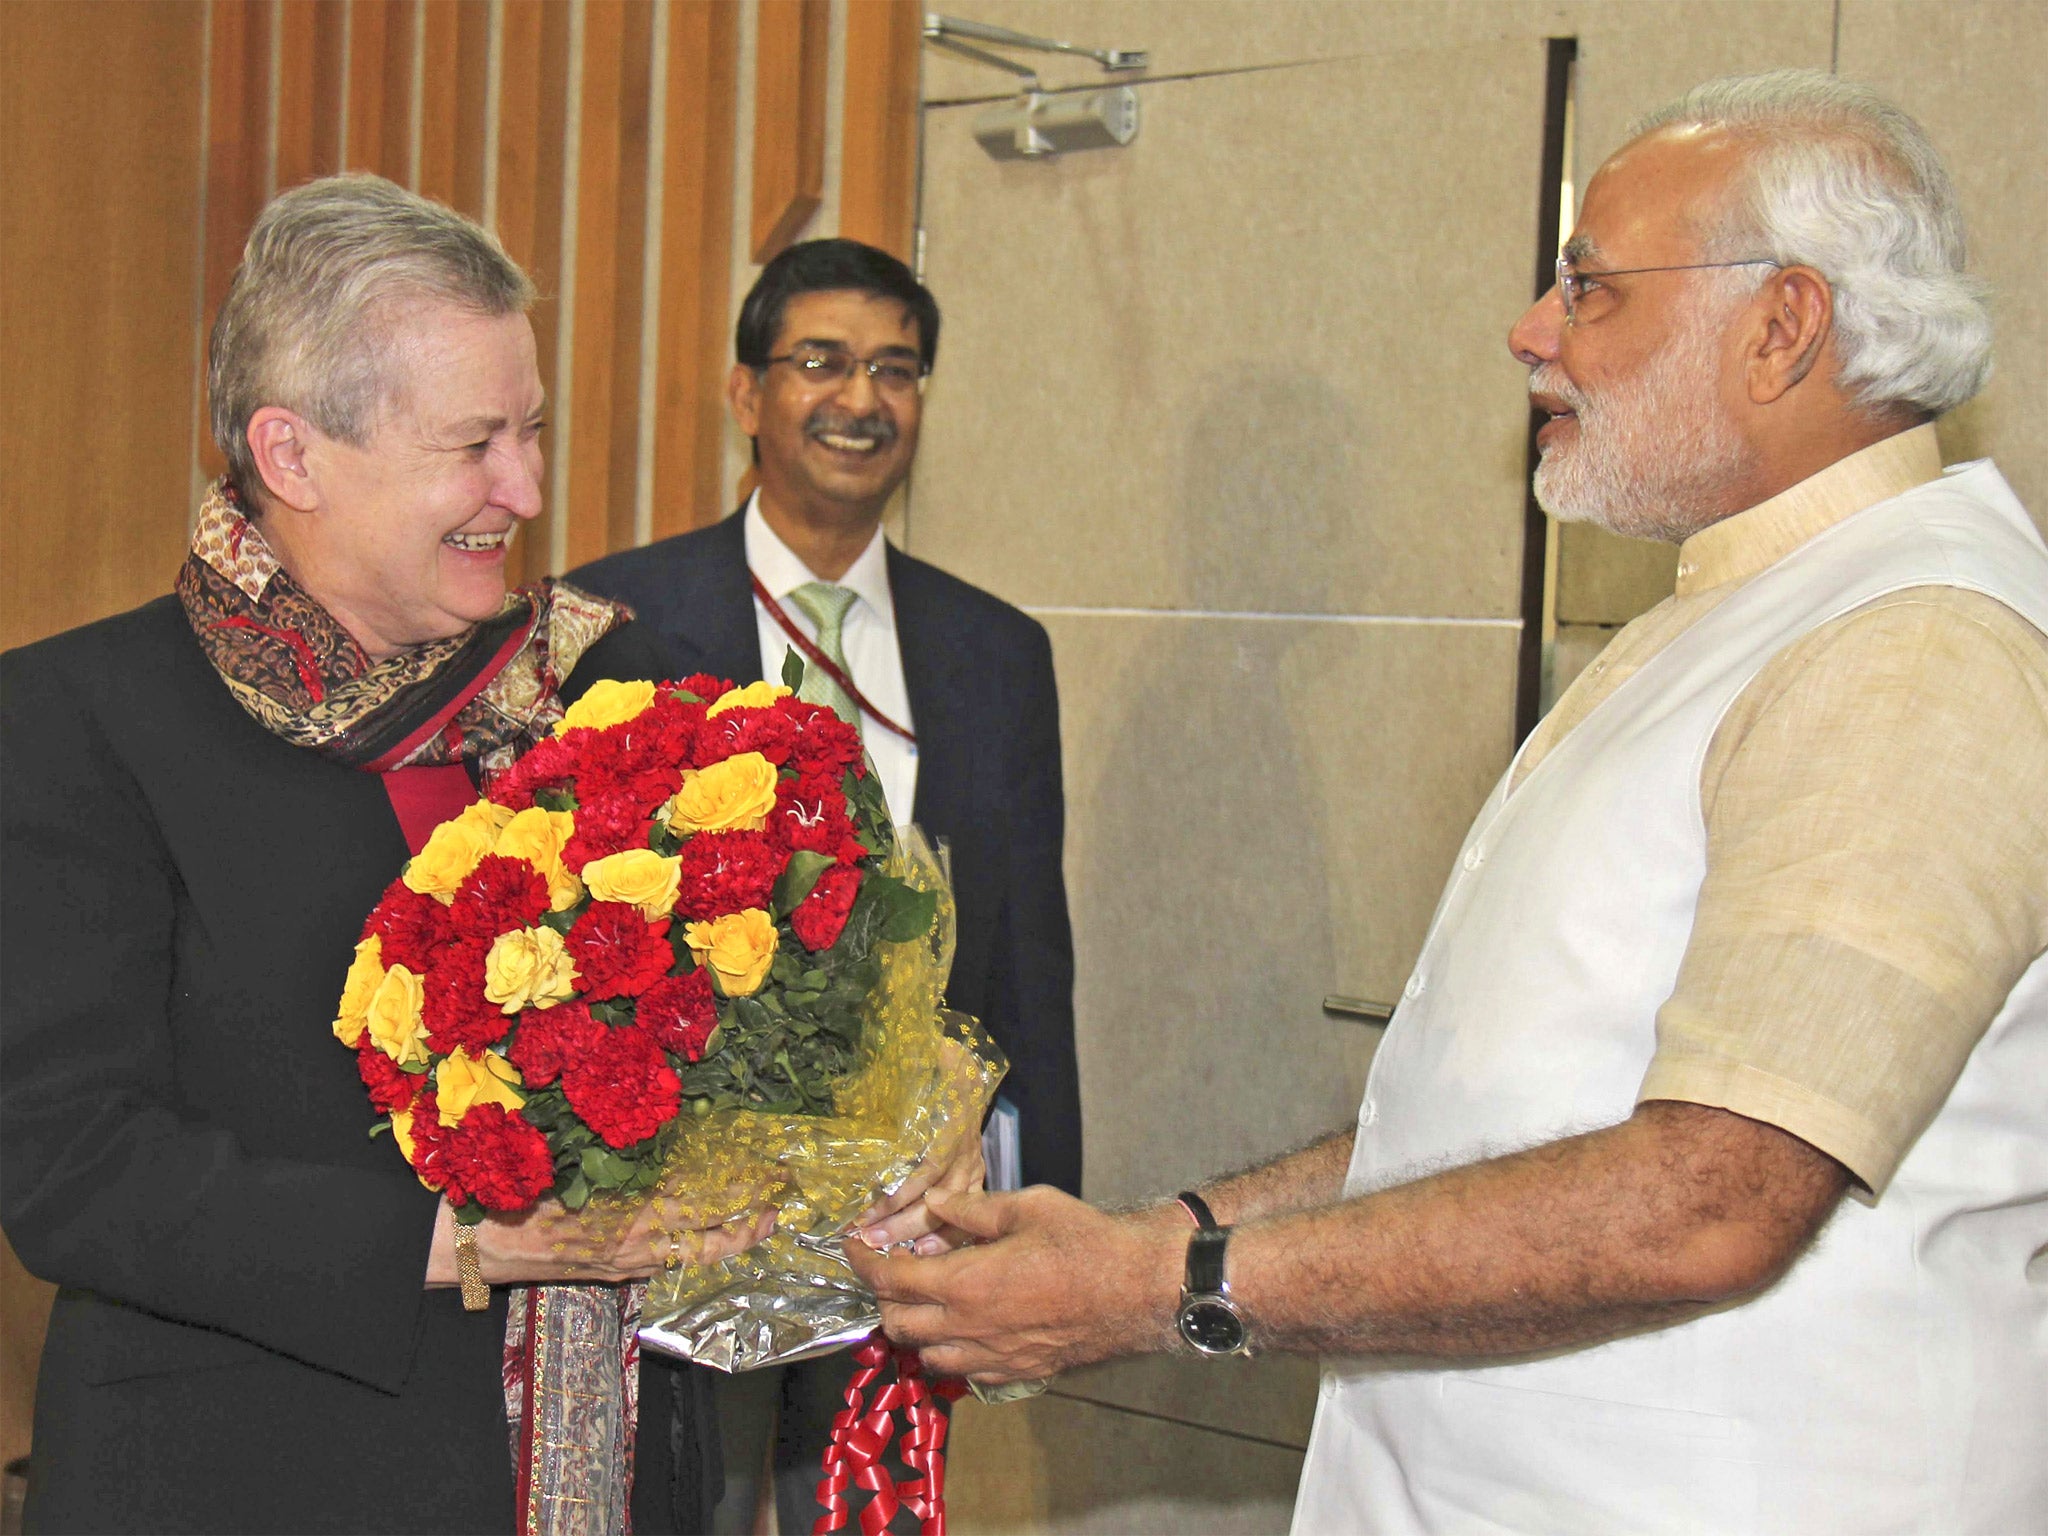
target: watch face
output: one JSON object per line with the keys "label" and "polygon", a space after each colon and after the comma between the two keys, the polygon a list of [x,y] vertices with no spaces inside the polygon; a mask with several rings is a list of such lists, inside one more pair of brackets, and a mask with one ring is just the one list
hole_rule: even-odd
{"label": "watch face", "polygon": [[1216,1296],[1197,1296],[1188,1300],[1178,1312],[1177,1323],[1180,1333],[1197,1350],[1209,1354],[1231,1354],[1243,1349],[1246,1336],[1242,1319],[1227,1302]]}

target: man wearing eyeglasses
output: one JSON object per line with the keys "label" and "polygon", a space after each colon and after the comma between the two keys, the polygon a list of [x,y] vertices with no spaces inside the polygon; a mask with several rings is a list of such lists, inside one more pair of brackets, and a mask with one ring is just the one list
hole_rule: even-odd
{"label": "man wearing eyeglasses", "polygon": [[[738,426],[753,441],[758,487],[739,510],[714,526],[603,559],[570,575],[579,586],[627,601],[665,649],[671,677],[705,671],[742,682],[777,677],[790,648],[806,659],[805,693],[857,722],[892,813],[949,844],[959,927],[948,1002],[983,1021],[1012,1062],[1001,1093],[1017,1124],[1022,1179],[1079,1193],[1081,1133],[1072,1005],[1072,944],[1062,871],[1063,808],[1057,703],[1049,640],[1042,626],[1008,604],[894,548],[881,531],[886,504],[912,471],[924,388],[936,358],[941,316],[933,296],[896,257],[858,242],[831,238],[795,244],[768,262],[741,306],[727,399]],[[720,1529],[753,1529],[749,1490],[768,1393],[778,1398],[777,1493],[782,1530],[810,1529],[821,1455],[848,1376],[843,1356],[719,1383],[731,1496],[720,1510]]]}
{"label": "man wearing eyeglasses", "polygon": [[1680,544],[1676,594],[1621,633],[1525,744],[1469,833],[1375,1063],[1356,1125],[1301,1152],[1131,1215],[1107,1215],[1051,1192],[926,1197],[947,1221],[988,1241],[935,1257],[856,1255],[895,1337],[922,1348],[928,1368],[1007,1381],[1145,1349],[1228,1355],[1251,1346],[1327,1357],[1295,1515],[1298,1533],[2009,1532],[2040,1529],[2048,1506],[2048,547],[1990,461],[1942,469],[1933,421],[1983,385],[1991,335],[1948,176],[1921,128],[1873,93],[1812,71],[1708,84],[1654,117],[1592,179],[1557,281],[1509,336],[1543,413],[1536,491],[1552,514]]}

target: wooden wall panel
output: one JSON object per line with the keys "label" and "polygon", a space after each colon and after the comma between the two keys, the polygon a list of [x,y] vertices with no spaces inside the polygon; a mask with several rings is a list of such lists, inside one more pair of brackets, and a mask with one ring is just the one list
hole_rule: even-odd
{"label": "wooden wall panel", "polygon": [[753,261],[762,264],[794,240],[822,201],[830,0],[757,0],[756,74],[754,112],[751,248]]}
{"label": "wooden wall panel", "polygon": [[885,249],[907,262],[912,259],[916,203],[917,137],[923,6],[916,0],[856,0],[847,10],[839,190],[839,234]]}
{"label": "wooden wall panel", "polygon": [[[199,0],[81,6],[54,0],[11,0],[0,23],[0,371],[9,386],[0,424],[0,647],[11,647],[135,605],[168,590],[186,543],[195,401],[193,388],[200,268],[200,171],[206,6]],[[34,1374],[50,1292],[15,1266],[11,1253],[0,1257],[0,1458],[26,1451]]]}
{"label": "wooden wall panel", "polygon": [[204,347],[254,221],[268,197],[273,6],[266,0],[211,0],[203,290],[196,440],[199,472],[208,479],[223,473],[226,464],[211,437],[204,391]]}
{"label": "wooden wall panel", "polygon": [[342,100],[347,0],[279,0],[276,25],[279,29],[277,107],[275,130],[274,189],[281,190],[340,169]]}
{"label": "wooden wall panel", "polygon": [[669,24],[659,303],[653,442],[652,536],[657,539],[708,524],[723,515],[721,450],[725,407],[723,386],[730,360],[729,314],[738,44],[737,14],[727,0],[672,0]]}
{"label": "wooden wall panel", "polygon": [[422,0],[420,121],[418,128],[418,179],[415,189],[476,219],[483,213],[490,50],[490,0]]}
{"label": "wooden wall panel", "polygon": [[[556,390],[568,76],[571,12],[570,0],[509,0],[501,11],[498,153],[495,225],[508,251],[532,277],[542,295],[532,314],[543,384],[552,400]],[[514,542],[510,577],[528,581],[550,569],[551,526],[557,510],[551,505]],[[552,456],[557,438],[552,419],[542,446]]]}
{"label": "wooden wall panel", "polygon": [[345,165],[348,169],[371,170],[403,184],[411,180],[412,146],[412,109],[415,43],[414,0],[349,0]]}

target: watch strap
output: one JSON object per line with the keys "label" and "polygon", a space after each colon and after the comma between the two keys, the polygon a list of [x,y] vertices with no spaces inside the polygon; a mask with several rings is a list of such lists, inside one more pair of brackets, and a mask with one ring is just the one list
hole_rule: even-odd
{"label": "watch strap", "polygon": [[1205,1231],[1217,1230],[1219,1226],[1208,1203],[1198,1194],[1192,1191],[1182,1191],[1174,1199],[1183,1207],[1199,1229]]}
{"label": "watch strap", "polygon": [[1230,1229],[1217,1227],[1197,1231],[1190,1236],[1186,1262],[1185,1290],[1190,1295],[1221,1295],[1224,1290],[1225,1253]]}

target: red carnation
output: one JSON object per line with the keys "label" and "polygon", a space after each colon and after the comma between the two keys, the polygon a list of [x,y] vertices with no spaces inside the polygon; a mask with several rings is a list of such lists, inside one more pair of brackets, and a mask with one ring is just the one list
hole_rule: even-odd
{"label": "red carnation", "polygon": [[454,934],[487,944],[504,933],[534,925],[549,908],[550,898],[546,880],[524,859],[492,854],[484,857],[458,887],[448,916]]}
{"label": "red carnation", "polygon": [[624,1148],[651,1136],[680,1111],[681,1082],[650,1035],[637,1028],[607,1028],[596,1046],[565,1067],[561,1082],[570,1107],[609,1147]]}
{"label": "red carnation", "polygon": [[426,1083],[426,1074],[411,1074],[402,1070],[366,1033],[358,1048],[358,1072],[374,1106],[385,1114],[409,1108],[418,1092]]}
{"label": "red carnation", "polygon": [[708,971],[699,969],[680,976],[665,977],[637,1000],[634,1022],[662,1047],[692,1063],[702,1060],[707,1040],[718,1024],[714,995]]}
{"label": "red carnation", "polygon": [[825,773],[836,782],[849,768],[859,774],[864,772],[862,739],[855,727],[829,707],[807,701],[785,698],[777,706],[801,729],[789,762],[803,774]]}
{"label": "red carnation", "polygon": [[473,1104],[456,1127],[441,1127],[433,1094],[425,1095],[416,1109],[413,1130],[417,1170],[430,1186],[443,1189],[452,1204],[461,1205],[473,1200],[491,1210],[514,1211],[526,1209],[551,1190],[554,1182],[553,1159],[542,1133],[520,1115],[494,1103]]}
{"label": "red carnation", "polygon": [[731,690],[733,685],[730,681],[708,674],[698,673],[683,678],[674,686],[680,690],[694,695],[707,706],[723,694]]}
{"label": "red carnation", "polygon": [[417,975],[425,975],[431,954],[447,935],[448,909],[432,897],[412,890],[400,878],[389,885],[365,923],[362,937],[379,936],[381,961],[387,967],[400,964]]}
{"label": "red carnation", "polygon": [[838,940],[856,899],[861,878],[860,873],[844,864],[835,864],[823,870],[811,892],[791,914],[791,929],[808,950],[816,952],[828,949]]}
{"label": "red carnation", "polygon": [[775,839],[759,831],[698,833],[683,844],[680,851],[679,886],[675,910],[687,919],[707,920],[751,907],[766,907],[773,888],[787,864],[787,854]]}
{"label": "red carnation", "polygon": [[575,814],[575,831],[564,850],[565,863],[578,870],[588,863],[631,848],[647,847],[649,819],[645,810],[633,799],[621,796],[610,796],[579,806]]}
{"label": "red carnation", "polygon": [[670,971],[676,958],[666,939],[670,919],[645,920],[634,905],[603,901],[591,903],[566,936],[566,946],[575,960],[581,994],[587,999],[596,1000],[641,994]]}
{"label": "red carnation", "polygon": [[506,772],[493,780],[489,797],[496,803],[517,811],[531,808],[537,793],[544,790],[560,790],[569,786],[580,764],[582,754],[563,740],[548,736],[536,743]]}
{"label": "red carnation", "polygon": [[526,1087],[543,1088],[555,1082],[567,1067],[595,1047],[608,1027],[593,1017],[583,1003],[568,1003],[544,1010],[528,1009],[522,1013],[508,1055]]}
{"label": "red carnation", "polygon": [[485,963],[489,945],[481,940],[464,940],[444,945],[433,957],[424,979],[422,1017],[427,1030],[429,1048],[437,1055],[449,1054],[459,1046],[476,1053],[504,1038],[513,1020],[484,995]]}
{"label": "red carnation", "polygon": [[846,798],[837,779],[821,774],[807,774],[796,780],[785,780],[778,788],[776,809],[770,814],[769,829],[792,848],[818,852],[852,865],[868,855],[865,846],[860,843],[848,813]]}
{"label": "red carnation", "polygon": [[593,753],[576,778],[578,803],[615,799],[630,803],[640,815],[648,815],[680,786],[684,760],[680,753],[670,754],[660,725],[641,726],[641,717],[606,730],[603,751]]}
{"label": "red carnation", "polygon": [[700,765],[745,752],[756,752],[779,767],[788,762],[798,744],[799,726],[777,707],[730,709],[709,720],[698,738],[697,751]]}

